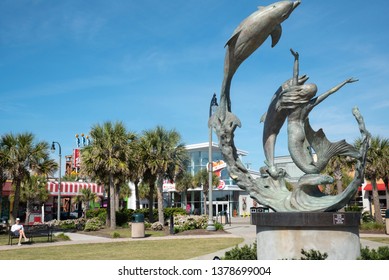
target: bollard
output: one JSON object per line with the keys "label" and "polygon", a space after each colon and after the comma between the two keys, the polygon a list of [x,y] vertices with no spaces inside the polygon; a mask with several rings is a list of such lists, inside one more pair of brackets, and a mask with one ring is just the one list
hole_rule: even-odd
{"label": "bollard", "polygon": [[170,233],[171,235],[175,234],[174,229],[174,215],[171,215],[170,218],[170,224],[169,222],[170,226]]}

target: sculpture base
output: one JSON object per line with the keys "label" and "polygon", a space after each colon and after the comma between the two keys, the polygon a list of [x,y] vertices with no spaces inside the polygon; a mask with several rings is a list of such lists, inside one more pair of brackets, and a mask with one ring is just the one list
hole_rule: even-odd
{"label": "sculpture base", "polygon": [[302,257],[301,253],[301,249],[308,251],[313,250],[328,254],[327,260],[356,260],[360,255],[359,225],[360,223],[360,213],[354,212],[341,213],[323,212],[289,212],[287,213],[278,212],[274,213],[251,213],[251,223],[256,226],[257,254],[258,260],[300,259]]}

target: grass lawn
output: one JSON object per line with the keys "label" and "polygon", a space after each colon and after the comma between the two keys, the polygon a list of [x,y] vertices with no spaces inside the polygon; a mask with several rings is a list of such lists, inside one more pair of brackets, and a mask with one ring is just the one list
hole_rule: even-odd
{"label": "grass lawn", "polygon": [[[120,236],[114,239],[118,242],[87,244],[63,245],[56,246],[38,247],[33,245],[39,243],[47,243],[47,237],[36,237],[32,245],[24,245],[20,249],[0,250],[0,260],[181,260],[188,259],[214,252],[223,249],[231,247],[243,242],[243,238],[209,238],[195,239],[197,238],[179,239],[154,240],[146,241],[149,236],[158,237],[165,236],[169,233],[165,231],[145,231],[146,239],[141,239],[134,241],[125,241],[132,236],[130,228],[118,228],[114,230],[107,228],[96,231],[79,233],[110,238],[116,236]],[[0,234],[0,245],[8,245],[8,234]],[[64,239],[57,236],[53,236],[53,242],[64,241]]]}
{"label": "grass lawn", "polygon": [[385,244],[389,244],[389,237],[363,237],[362,239],[368,240],[376,242],[384,243]]}
{"label": "grass lawn", "polygon": [[230,238],[210,238],[198,239],[194,238],[186,239],[178,239],[154,240],[148,241],[144,240],[130,241],[124,241],[108,243],[85,244],[42,247],[30,247],[26,244],[25,248],[6,250],[0,251],[0,259],[3,260],[183,260],[214,252],[223,249],[232,247],[244,241],[242,238]]}

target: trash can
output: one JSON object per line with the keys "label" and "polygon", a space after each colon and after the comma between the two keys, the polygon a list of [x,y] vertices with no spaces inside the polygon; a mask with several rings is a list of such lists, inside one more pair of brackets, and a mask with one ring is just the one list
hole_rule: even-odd
{"label": "trash can", "polygon": [[221,224],[226,224],[228,223],[228,219],[227,212],[225,211],[221,211],[220,210],[219,215],[221,218]]}
{"label": "trash can", "polygon": [[389,209],[386,209],[385,216],[386,230],[386,234],[389,235]]}
{"label": "trash can", "polygon": [[132,222],[131,226],[132,234],[132,238],[144,238],[145,236],[145,235],[144,214],[140,213],[134,213],[132,216]]}

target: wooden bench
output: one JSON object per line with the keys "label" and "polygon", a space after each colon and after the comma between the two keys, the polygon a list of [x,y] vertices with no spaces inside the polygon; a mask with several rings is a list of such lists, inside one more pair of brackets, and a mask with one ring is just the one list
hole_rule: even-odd
{"label": "wooden bench", "polygon": [[[47,242],[52,242],[53,231],[52,227],[46,224],[37,224],[33,225],[24,225],[24,231],[26,236],[29,240],[29,242],[32,242],[34,237],[47,237]],[[19,239],[19,235],[9,229],[9,240],[8,245],[13,245],[13,239]]]}

